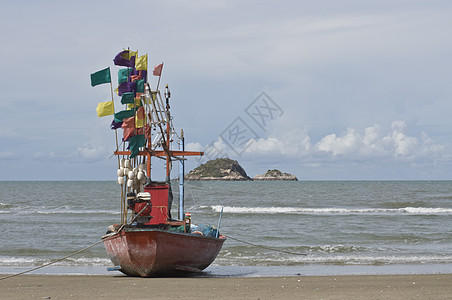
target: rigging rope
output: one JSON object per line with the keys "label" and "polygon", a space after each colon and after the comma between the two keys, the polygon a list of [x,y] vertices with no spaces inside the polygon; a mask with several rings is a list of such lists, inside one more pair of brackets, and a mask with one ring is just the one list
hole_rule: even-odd
{"label": "rigging rope", "polygon": [[309,254],[303,253],[295,252],[284,250],[277,249],[265,246],[255,244],[248,242],[229,236],[223,235],[230,239],[243,243],[247,244],[252,246],[261,248],[277,252],[280,252],[288,254],[299,255],[301,255],[305,256]]}

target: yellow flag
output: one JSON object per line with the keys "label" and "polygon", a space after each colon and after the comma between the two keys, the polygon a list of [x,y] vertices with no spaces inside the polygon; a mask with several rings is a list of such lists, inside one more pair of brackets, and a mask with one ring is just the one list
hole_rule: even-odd
{"label": "yellow flag", "polygon": [[148,54],[141,56],[137,58],[135,63],[136,69],[137,70],[147,70],[147,62]]}
{"label": "yellow flag", "polygon": [[134,119],[136,120],[135,122],[135,126],[136,128],[140,128],[144,127],[144,121],[146,120],[142,119]]}
{"label": "yellow flag", "polygon": [[98,105],[96,109],[98,117],[108,116],[109,115],[113,115],[114,113],[114,105],[113,101],[106,101],[108,102],[104,102],[98,103]]}

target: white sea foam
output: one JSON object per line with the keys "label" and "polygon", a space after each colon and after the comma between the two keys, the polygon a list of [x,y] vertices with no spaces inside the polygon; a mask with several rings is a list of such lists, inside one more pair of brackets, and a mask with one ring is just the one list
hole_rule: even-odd
{"label": "white sea foam", "polygon": [[214,206],[204,206],[200,208],[211,208],[213,211],[220,212],[223,207],[223,213],[242,214],[329,214],[327,215],[334,214],[401,214],[424,215],[445,215],[452,214],[452,208],[437,208],[415,207],[409,207],[392,209],[386,208],[311,208],[289,207],[244,207],[224,206],[216,205]]}
{"label": "white sea foam", "polygon": [[18,266],[29,265],[33,265],[39,261],[36,258],[32,257],[0,257],[0,265],[3,266]]}
{"label": "white sea foam", "polygon": [[114,210],[116,211],[110,210],[90,210],[80,209],[81,210],[68,209],[58,210],[60,209],[56,210],[45,210],[47,211],[39,210],[35,213],[48,215],[51,214],[81,214],[85,215],[92,214],[105,214],[116,215],[120,214],[120,211]]}
{"label": "white sea foam", "polygon": [[[0,257],[0,266],[35,266],[44,264],[52,262],[49,259],[40,257]],[[94,257],[88,258],[83,257],[79,258],[69,258],[65,260],[58,262],[53,265],[57,266],[107,266],[111,264],[110,259],[98,257]]]}
{"label": "white sea foam", "polygon": [[391,255],[383,256],[361,255],[354,254],[346,255],[309,255],[305,256],[293,255],[260,255],[259,258],[252,255],[230,256],[219,256],[216,261],[217,264],[222,265],[227,265],[231,263],[242,265],[249,265],[251,261],[253,265],[286,265],[307,264],[311,263],[320,264],[354,265],[373,265],[396,264],[420,264],[452,263],[452,256],[439,256],[417,255]]}

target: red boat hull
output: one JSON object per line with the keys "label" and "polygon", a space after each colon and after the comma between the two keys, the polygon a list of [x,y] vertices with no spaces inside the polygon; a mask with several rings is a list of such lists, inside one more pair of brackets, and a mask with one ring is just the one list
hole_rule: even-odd
{"label": "red boat hull", "polygon": [[209,266],[214,260],[218,254],[225,240],[225,237],[216,238],[184,233],[173,232],[157,229],[131,228],[125,228],[118,233],[103,238],[106,250],[111,260],[115,266],[119,266],[118,270],[130,276],[137,276],[148,277],[159,274],[177,273],[186,272],[199,272]]}

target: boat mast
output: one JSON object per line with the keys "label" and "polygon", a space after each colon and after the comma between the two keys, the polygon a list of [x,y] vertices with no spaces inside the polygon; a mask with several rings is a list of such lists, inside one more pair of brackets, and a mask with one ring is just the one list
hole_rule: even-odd
{"label": "boat mast", "polygon": [[[170,118],[171,120],[170,113],[170,109],[169,100],[171,96],[168,85],[167,83],[165,90],[166,106],[167,117],[166,124],[166,142],[167,150],[170,151]],[[167,154],[166,159],[166,179],[169,185],[170,181],[170,178],[171,156]]]}
{"label": "boat mast", "polygon": [[[149,127],[149,132],[146,131],[146,124],[144,127],[144,133],[146,141],[142,150],[138,152],[137,156],[141,156],[141,165],[145,159],[148,182],[151,178],[151,157],[165,157],[166,163],[166,183],[168,186],[168,216],[171,220],[171,209],[173,198],[171,187],[170,176],[173,160],[179,160],[181,164],[181,179],[180,194],[179,219],[184,220],[184,164],[185,156],[201,156],[205,153],[197,151],[185,151],[184,143],[183,130],[181,133],[181,141],[180,150],[171,150],[171,138],[174,128],[172,127],[170,109],[170,100],[171,94],[168,85],[166,85],[164,96],[166,101],[166,106],[159,90],[153,92],[148,81],[145,85],[145,95],[140,99],[145,109],[145,122]],[[122,208],[121,221],[123,225],[127,220],[127,185],[123,185],[125,190],[121,189],[122,196],[121,201]],[[131,156],[131,151],[125,149],[125,144],[123,144],[123,149],[119,151],[118,146],[114,154],[116,155]],[[159,132],[153,142],[152,138],[152,129],[158,129]],[[137,106],[135,102],[133,104],[133,111],[137,112]],[[138,133],[136,126],[134,126],[134,134]],[[134,164],[140,163],[140,159],[138,157]],[[164,127],[166,121],[166,128]]]}
{"label": "boat mast", "polygon": [[[183,220],[185,219],[184,212],[184,158],[183,158],[178,161],[180,161],[179,176],[179,220]],[[181,132],[180,143],[180,149],[178,149],[182,152],[185,151],[184,146],[184,133],[182,128]]]}

